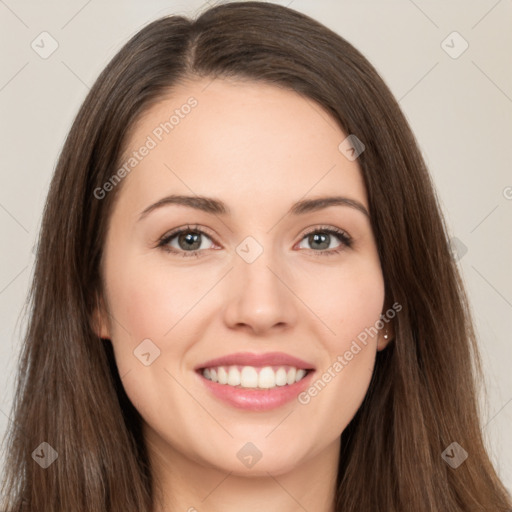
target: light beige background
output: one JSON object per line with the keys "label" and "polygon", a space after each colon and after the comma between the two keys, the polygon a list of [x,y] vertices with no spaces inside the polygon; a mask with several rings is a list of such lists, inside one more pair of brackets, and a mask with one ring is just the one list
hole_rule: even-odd
{"label": "light beige background", "polygon": [[[510,168],[512,149],[512,76],[510,57],[512,53],[512,4],[510,0],[451,1],[397,0],[375,1],[347,0],[287,0],[281,3],[314,17],[353,43],[375,66],[394,93],[413,128],[434,179],[452,235],[457,238],[459,260],[474,312],[487,378],[490,399],[484,403],[484,432],[491,455],[507,487],[512,490],[512,336],[512,241],[512,173]],[[201,1],[116,1],[84,0],[36,1],[0,0],[0,39],[2,62],[0,73],[1,150],[0,155],[0,232],[1,236],[0,281],[0,437],[8,429],[16,364],[24,322],[19,315],[29,287],[34,261],[33,248],[50,179],[62,144],[81,102],[101,70],[128,39],[150,20],[168,14],[194,15],[208,5]],[[45,30],[59,43],[56,52],[43,60],[30,45]],[[453,59],[464,47],[466,41],[469,46],[461,55]],[[471,446],[465,447],[471,458]]]}

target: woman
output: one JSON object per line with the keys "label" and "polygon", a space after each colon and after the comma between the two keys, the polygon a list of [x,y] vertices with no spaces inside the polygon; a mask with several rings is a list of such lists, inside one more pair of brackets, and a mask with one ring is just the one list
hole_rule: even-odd
{"label": "woman", "polygon": [[478,423],[476,377],[481,377],[475,336],[462,283],[450,253],[445,226],[430,178],[410,129],[390,91],[367,60],[345,40],[317,22],[293,10],[273,4],[240,1],[211,8],[194,21],[175,16],[158,19],[135,35],[107,66],[88,95],[74,123],[60,157],[45,208],[31,298],[32,312],[20,365],[4,492],[7,511],[143,511],[213,510],[418,511],[508,511],[512,504],[486,453]]}

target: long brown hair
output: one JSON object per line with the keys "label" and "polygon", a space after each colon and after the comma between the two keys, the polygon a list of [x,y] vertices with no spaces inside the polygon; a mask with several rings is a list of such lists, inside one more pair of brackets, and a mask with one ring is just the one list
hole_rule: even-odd
{"label": "long brown hair", "polygon": [[[3,508],[10,512],[137,512],[153,510],[155,490],[141,428],[141,418],[125,394],[108,340],[99,340],[91,327],[92,313],[103,288],[99,265],[109,217],[119,186],[99,201],[94,192],[110,179],[118,167],[128,131],[147,108],[183,80],[196,77],[234,77],[278,85],[300,93],[324,106],[346,134],[355,134],[366,146],[359,159],[368,195],[372,223],[385,281],[386,304],[397,302],[404,308],[395,319],[395,340],[377,356],[374,374],[365,400],[342,436],[335,510],[344,512],[367,511],[504,511],[512,508],[511,502],[490,461],[483,442],[476,391],[483,379],[474,330],[463,285],[449,247],[446,226],[427,170],[414,137],[394,97],[370,63],[349,42],[316,21],[292,9],[263,2],[236,2],[214,6],[195,20],[179,16],[164,17],[143,28],[119,51],[96,81],[78,113],[58,161],[44,211],[33,281],[29,296],[30,316],[20,359],[17,385],[8,437]],[[468,452],[468,458],[454,470],[440,455],[455,441]],[[32,455],[46,441],[58,454],[57,461],[43,470]]]}

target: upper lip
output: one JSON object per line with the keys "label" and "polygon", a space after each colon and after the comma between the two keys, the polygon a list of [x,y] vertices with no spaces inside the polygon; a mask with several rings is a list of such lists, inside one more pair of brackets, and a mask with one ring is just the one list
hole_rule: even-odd
{"label": "upper lip", "polygon": [[314,369],[313,365],[303,360],[285,353],[279,352],[272,352],[257,354],[246,352],[240,352],[209,360],[197,366],[195,370],[214,367],[238,365],[245,366],[274,366],[285,365],[294,367],[298,369]]}

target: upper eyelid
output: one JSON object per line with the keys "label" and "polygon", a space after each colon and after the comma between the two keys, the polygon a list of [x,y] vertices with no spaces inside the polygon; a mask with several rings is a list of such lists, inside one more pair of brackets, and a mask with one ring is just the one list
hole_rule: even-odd
{"label": "upper eyelid", "polygon": [[208,232],[206,228],[187,225],[180,228],[177,228],[166,233],[161,237],[160,236],[159,241],[166,240],[170,238],[173,238],[183,232],[194,231],[200,232],[200,233],[205,235],[213,239],[216,237]]}

